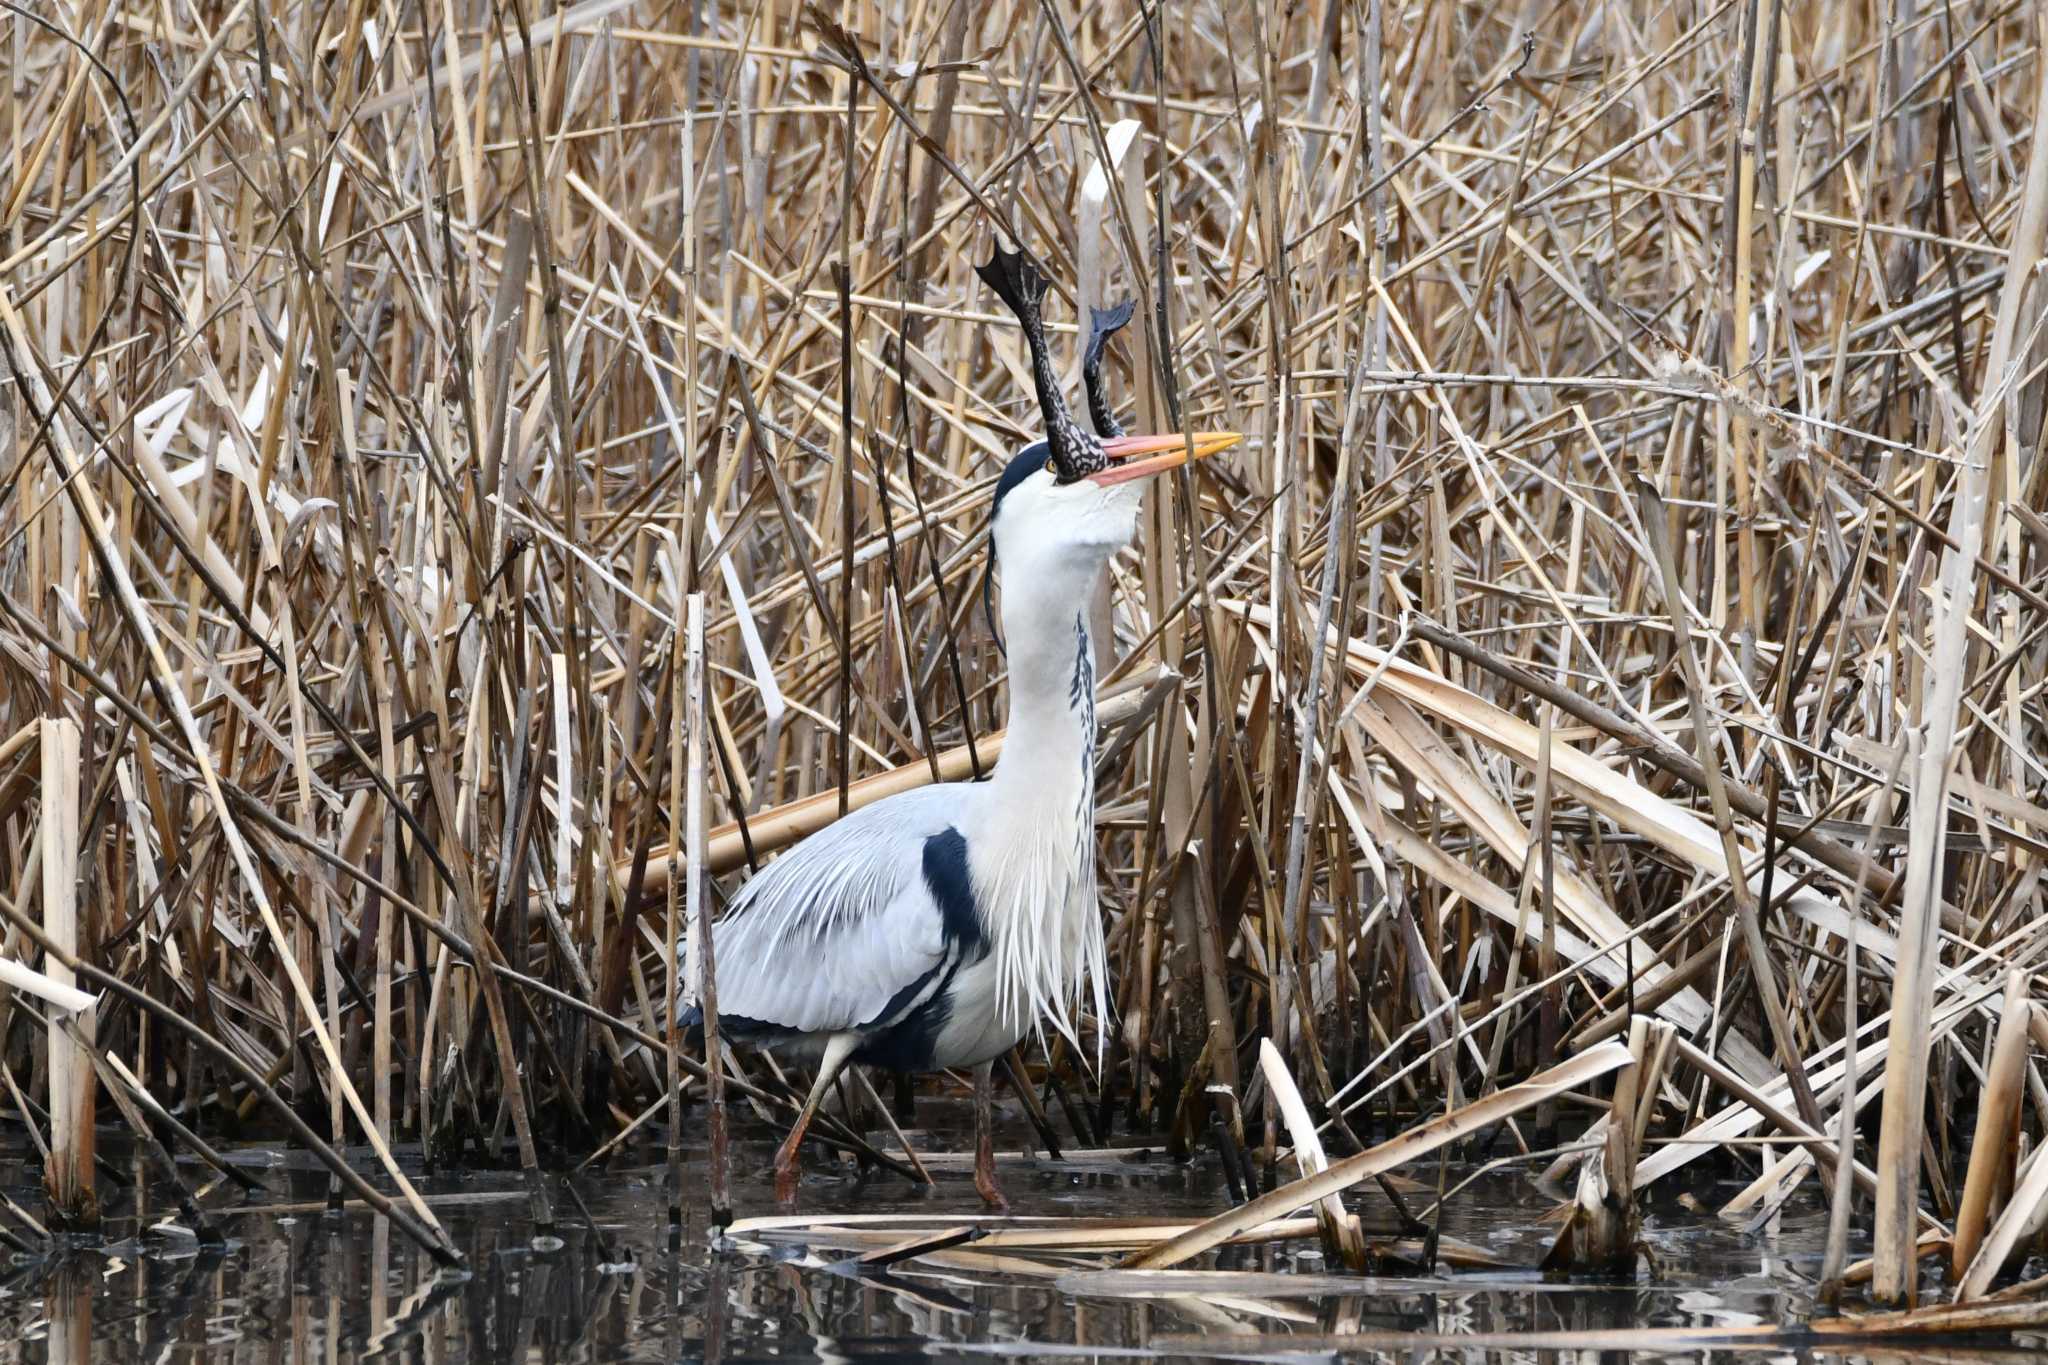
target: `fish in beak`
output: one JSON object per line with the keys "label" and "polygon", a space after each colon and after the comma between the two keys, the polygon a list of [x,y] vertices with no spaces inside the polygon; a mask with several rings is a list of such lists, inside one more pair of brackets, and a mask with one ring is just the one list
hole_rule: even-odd
{"label": "fish in beak", "polygon": [[1244,437],[1237,432],[1198,432],[1188,436],[1176,433],[1153,435],[1127,435],[1114,437],[1100,443],[1110,463],[1085,477],[1100,486],[1112,486],[1162,473],[1194,460],[1203,459],[1239,444]]}
{"label": "fish in beak", "polygon": [[1083,350],[1082,375],[1091,417],[1107,465],[1082,476],[1101,486],[1113,486],[1161,473],[1194,459],[1202,459],[1241,442],[1239,433],[1195,433],[1191,441],[1179,434],[1128,436],[1115,416],[1102,375],[1102,362],[1108,341],[1132,319],[1135,305],[1127,298],[1110,309],[1091,309],[1089,334]]}
{"label": "fish in beak", "polygon": [[1044,333],[1042,310],[1048,282],[1022,254],[995,246],[990,261],[975,268],[982,279],[1011,308],[1025,334],[1032,364],[1033,379],[1045,424],[1048,455],[1062,485],[1086,479],[1105,487],[1154,475],[1239,444],[1243,437],[1235,432],[1127,436],[1117,427],[1101,381],[1101,358],[1106,341],[1132,317],[1131,303],[1093,312],[1083,368],[1092,414],[1108,439],[1099,439],[1074,421],[1061,394]]}

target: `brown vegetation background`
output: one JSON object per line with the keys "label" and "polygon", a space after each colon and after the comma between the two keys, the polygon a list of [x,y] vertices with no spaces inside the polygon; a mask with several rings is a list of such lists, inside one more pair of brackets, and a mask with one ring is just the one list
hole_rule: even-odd
{"label": "brown vegetation background", "polygon": [[[1109,371],[1140,427],[1243,430],[1246,445],[1156,493],[1112,586],[1117,706],[1102,786],[1102,903],[1118,976],[1107,1076],[1049,1065],[1101,1117],[1201,1132],[1201,1082],[1233,1085],[1260,1140],[1250,1039],[1282,1041],[1312,1103],[1340,1094],[1357,1132],[1463,1102],[1654,1010],[1684,1035],[1656,1122],[1840,1134],[1845,1036],[1866,1117],[1883,1116],[1880,1241],[1923,1187],[1946,1220],[2006,970],[2042,967],[2048,464],[2041,455],[2040,29],[2027,3],[1655,3],[872,3],[459,0],[64,0],[0,18],[0,329],[11,377],[0,392],[0,952],[34,964],[49,906],[72,899],[86,984],[117,978],[95,1028],[144,1089],[211,1132],[259,1115],[268,1087],[329,1136],[595,1147],[663,1094],[669,936],[687,907],[688,792],[703,803],[714,892],[795,828],[778,806],[897,770],[895,785],[974,768],[961,746],[1001,725],[1002,663],[980,618],[987,496],[1002,459],[1037,426],[1016,332],[970,270],[998,231],[1048,264],[1064,347],[1079,303],[1138,299]],[[40,1012],[0,995],[7,1108],[40,1114],[48,1082]],[[1762,1157],[1753,1211],[1835,1158],[1827,1144]],[[680,627],[702,593],[702,673]]]}

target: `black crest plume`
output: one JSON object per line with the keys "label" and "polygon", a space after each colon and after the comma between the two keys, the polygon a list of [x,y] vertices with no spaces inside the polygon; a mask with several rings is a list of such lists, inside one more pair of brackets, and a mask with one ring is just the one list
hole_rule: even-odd
{"label": "black crest plume", "polygon": [[1005,251],[998,243],[989,262],[976,267],[978,275],[1008,305],[1024,330],[1031,357],[1034,382],[1044,421],[1048,448],[1060,484],[1071,483],[1105,467],[1109,463],[1098,441],[1074,422],[1061,396],[1044,332],[1041,308],[1048,282],[1021,253]]}
{"label": "black crest plume", "polygon": [[1090,308],[1090,330],[1082,357],[1082,376],[1093,427],[1099,437],[1123,436],[1124,431],[1103,388],[1101,365],[1107,341],[1131,320],[1134,310],[1133,300],[1127,299],[1108,309]]}

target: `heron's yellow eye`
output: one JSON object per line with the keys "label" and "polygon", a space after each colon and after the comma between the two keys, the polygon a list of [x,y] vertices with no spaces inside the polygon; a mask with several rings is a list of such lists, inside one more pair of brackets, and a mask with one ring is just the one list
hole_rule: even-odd
{"label": "heron's yellow eye", "polygon": [[1043,467],[1045,472],[1057,474],[1057,468],[1056,461],[1050,457],[1048,457]]}

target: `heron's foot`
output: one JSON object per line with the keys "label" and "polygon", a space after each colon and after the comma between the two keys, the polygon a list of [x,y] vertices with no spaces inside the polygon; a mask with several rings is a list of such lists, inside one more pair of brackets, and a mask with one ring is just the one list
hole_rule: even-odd
{"label": "heron's foot", "polygon": [[773,1166],[775,1185],[775,1196],[778,1203],[785,1206],[794,1204],[799,1184],[800,1166],[796,1142],[786,1141],[777,1151]]}
{"label": "heron's foot", "polygon": [[1004,1214],[1009,1213],[1009,1205],[996,1180],[993,1153],[985,1149],[978,1152],[974,1172],[974,1185],[985,1204],[994,1212]]}
{"label": "heron's foot", "polygon": [[975,1068],[975,1128],[976,1132],[974,1182],[977,1191],[988,1206],[999,1213],[1007,1213],[1009,1206],[995,1180],[992,1062],[984,1062]]}

